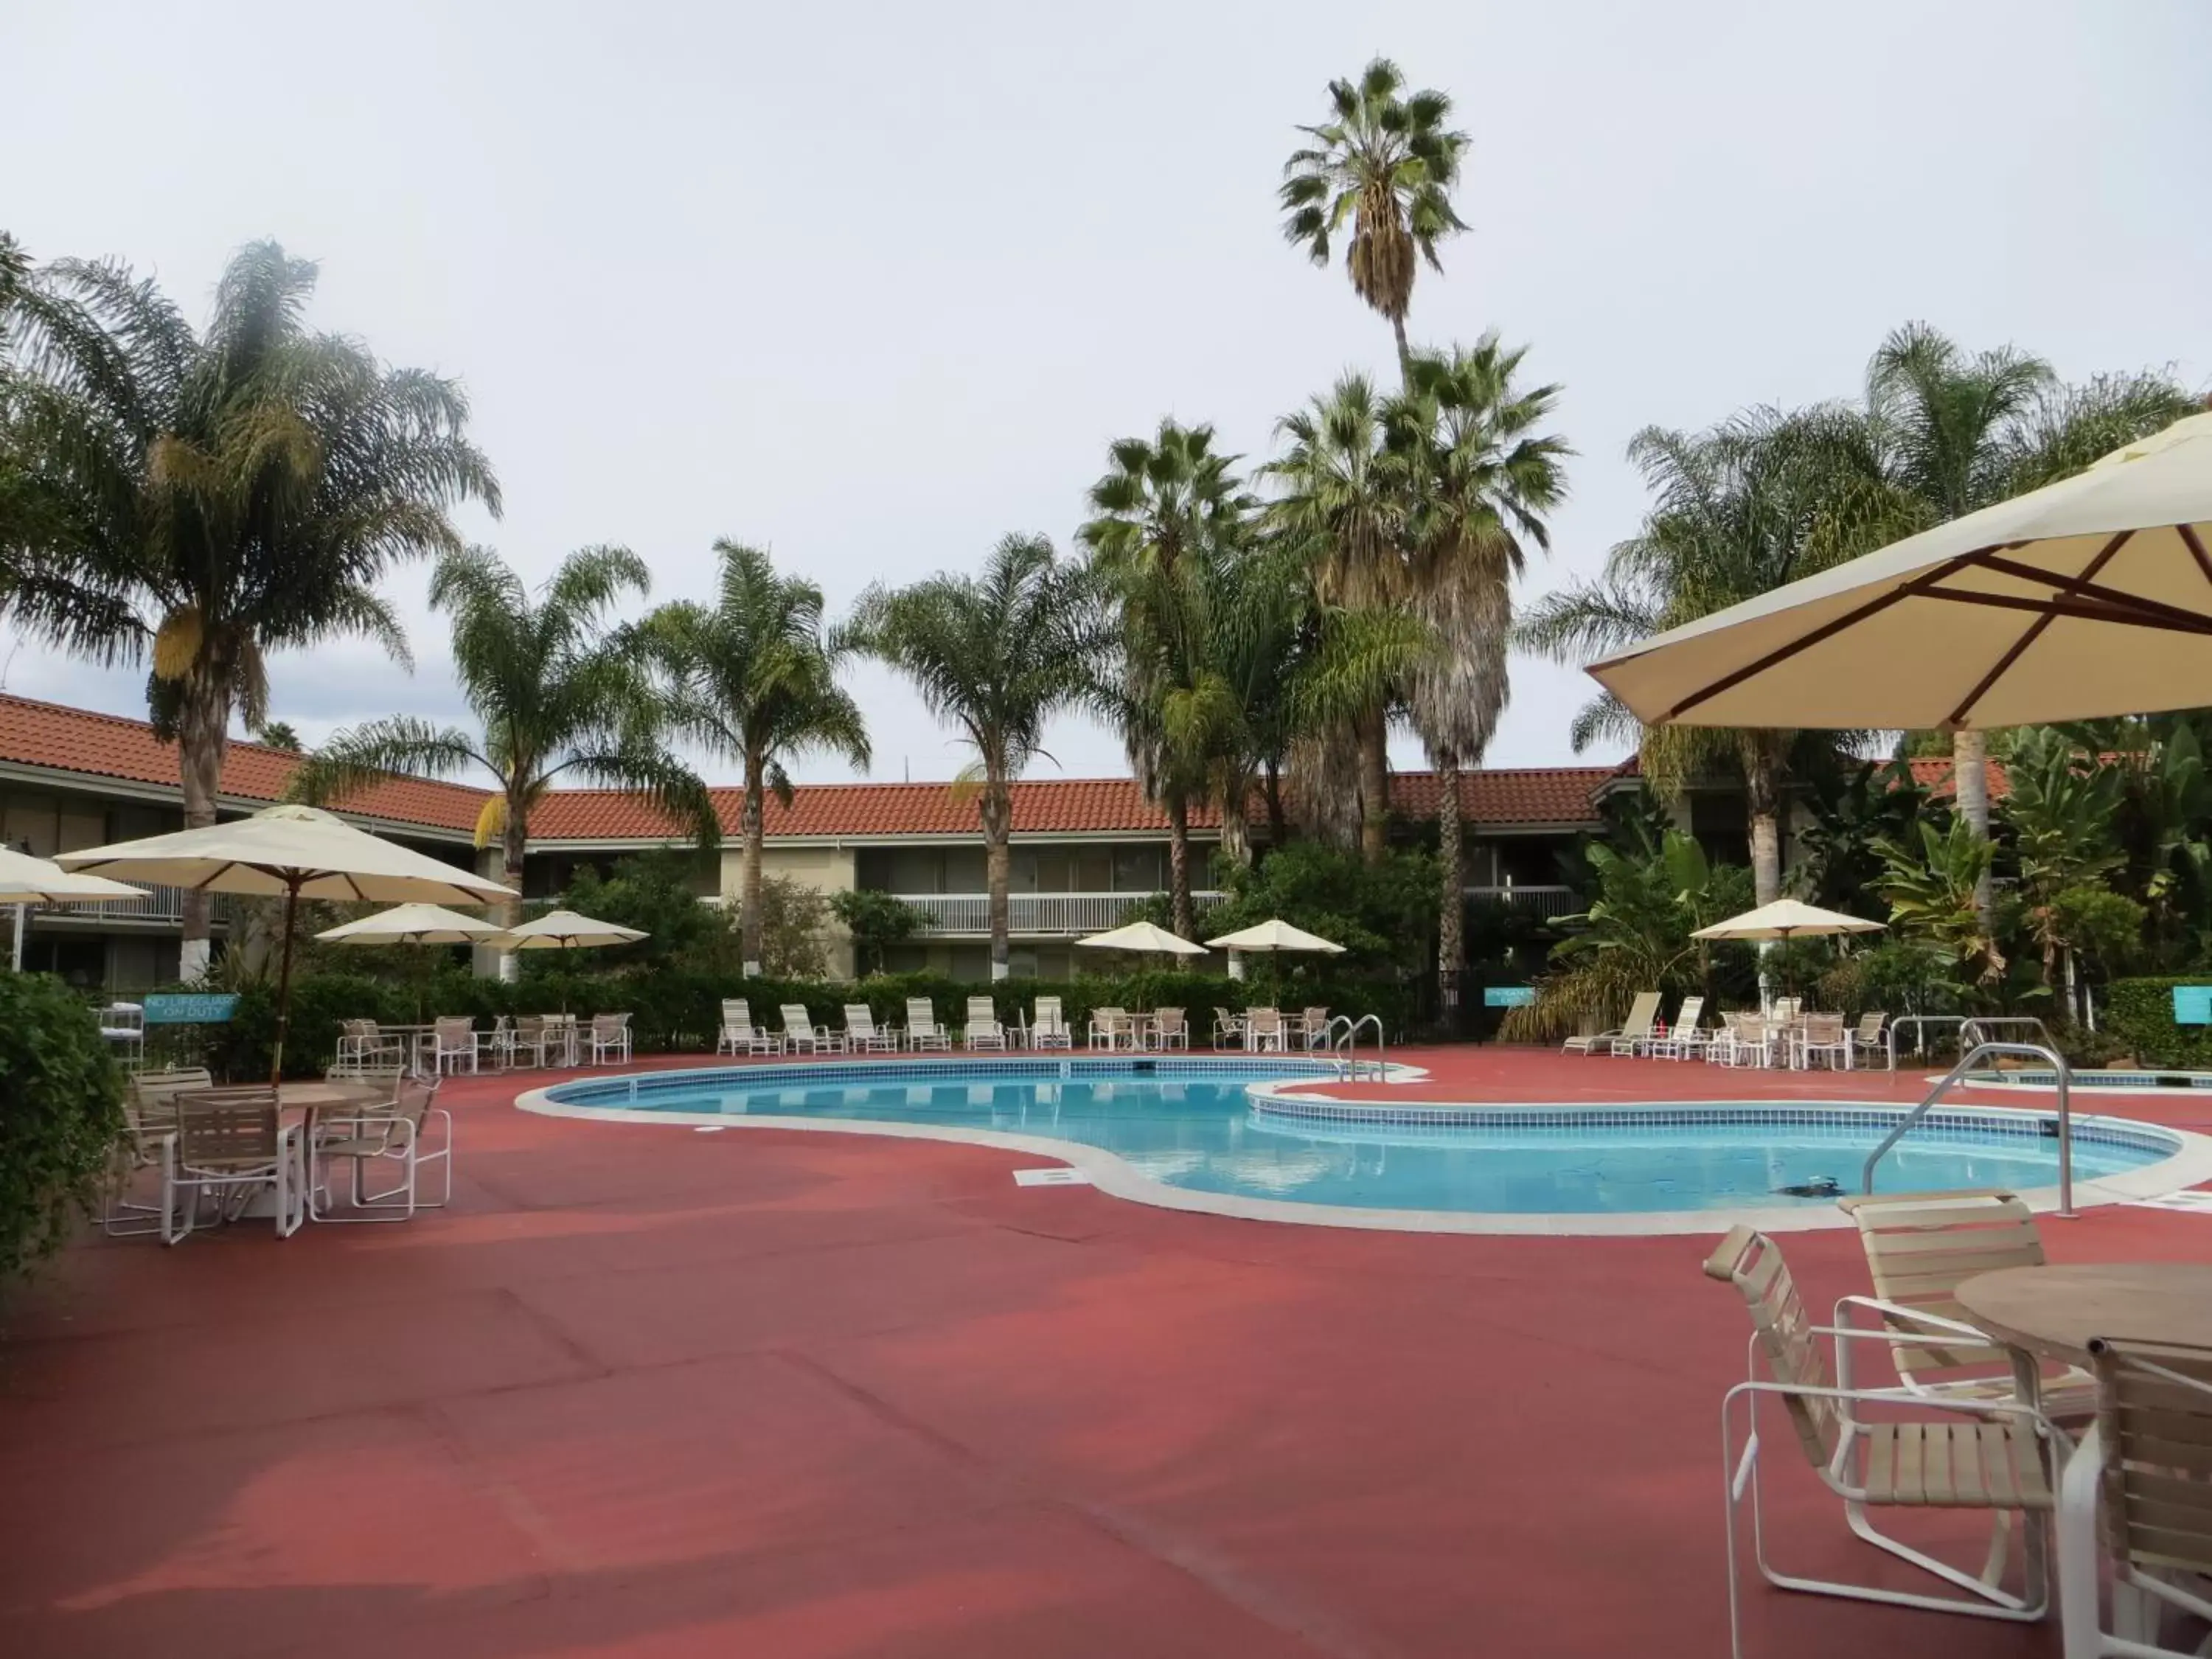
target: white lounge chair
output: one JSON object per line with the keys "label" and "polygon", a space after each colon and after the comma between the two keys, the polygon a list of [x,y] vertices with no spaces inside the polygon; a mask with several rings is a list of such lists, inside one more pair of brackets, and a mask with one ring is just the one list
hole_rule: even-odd
{"label": "white lounge chair", "polygon": [[595,1066],[604,1064],[611,1057],[627,1064],[632,1055],[632,1040],[629,1024],[631,1015],[627,1012],[594,1014],[589,1031],[591,1063]]}
{"label": "white lounge chair", "polygon": [[266,1085],[251,1088],[223,1088],[181,1092],[176,1097],[178,1128],[162,1142],[161,1236],[166,1245],[180,1243],[195,1228],[201,1199],[213,1196],[218,1219],[227,1221],[240,1212],[254,1189],[267,1187],[276,1194],[276,1234],[289,1238],[304,1223],[306,1177],[300,1125],[280,1123],[277,1091]]}
{"label": "white lounge chair", "polygon": [[1072,1048],[1072,1033],[1063,1015],[1061,998],[1055,996],[1040,996],[1035,1000],[1033,1019],[1029,1033],[1030,1046],[1037,1050]]}
{"label": "white lounge chair", "polygon": [[1653,1057],[1680,1059],[1695,1058],[1710,1039],[1710,1034],[1699,1029],[1705,998],[1701,994],[1685,998],[1674,1023],[1663,1036],[1652,1037],[1646,1044],[1646,1052]]}
{"label": "white lounge chair", "polygon": [[782,1042],[790,1052],[833,1052],[839,1047],[839,1038],[826,1026],[816,1027],[808,1011],[803,1005],[781,1005],[780,1011],[783,1024]]}
{"label": "white lounge chair", "polygon": [[[2021,1591],[2003,1589],[2004,1541],[2015,1513],[2031,1524],[2056,1508],[2051,1468],[2055,1431],[2032,1408],[2015,1401],[1957,1400],[1943,1402],[1953,1419],[1899,1419],[1895,1389],[1856,1388],[1851,1382],[1852,1339],[1889,1344],[1889,1332],[1832,1327],[1834,1371],[1776,1244],[1765,1236],[1741,1224],[1731,1231],[1704,1266],[1708,1276],[1734,1284],[1746,1301],[1769,1379],[1752,1377],[1729,1389],[1723,1403],[1723,1441],[1732,1651],[1741,1659],[1738,1526],[1740,1510],[1748,1507],[1756,1562],[1767,1580],[1781,1588],[1987,1618],[2029,1622],[2043,1618],[2050,1598],[2043,1552],[2028,1547]],[[1781,1572],[1773,1565],[1761,1529],[1757,1412],[1761,1397],[1771,1397],[1785,1409],[1797,1443],[1822,1482],[1843,1501],[1851,1530],[1865,1540],[1967,1595],[1941,1595],[1816,1579]],[[1992,1544],[1978,1576],[1925,1553],[1875,1529],[1867,1512],[1886,1508],[1979,1510],[1992,1517]],[[1879,1420],[1863,1420],[1853,1410],[1862,1401],[1877,1406]]]}
{"label": "white lounge chair", "polygon": [[726,1050],[734,1056],[741,1051],[750,1054],[773,1054],[781,1052],[782,1042],[774,1033],[754,1027],[748,1001],[742,1000],[724,1000],[721,1003],[721,1024],[717,1043],[717,1054]]}
{"label": "white lounge chair", "polygon": [[927,998],[914,998],[906,1000],[906,1039],[910,1048],[919,1051],[927,1049],[951,1050],[950,1035],[937,1021],[933,1003]]}
{"label": "white lounge chair", "polygon": [[963,1042],[971,1051],[989,1048],[1003,1051],[1007,1048],[1006,1031],[997,1015],[994,1000],[988,996],[970,996],[967,1001],[967,1016],[963,1033]]}
{"label": "white lounge chair", "polygon": [[[2205,1653],[2206,1646],[2165,1647],[2160,1614],[2169,1607],[2197,1620],[2212,1622],[2206,1580],[2212,1576],[2212,1349],[2100,1336],[2090,1345],[2097,1385],[2097,1425],[2069,1461],[2061,1482],[2056,1534],[2065,1659],[2139,1659]],[[2100,1563],[2110,1560],[2113,1631],[2100,1620]]]}
{"label": "white lounge chair", "polygon": [[898,1047],[895,1031],[880,1031],[874,1026],[871,1007],[863,1004],[843,1005],[844,1030],[843,1042],[849,1052],[892,1052]]}
{"label": "white lounge chair", "polygon": [[1611,1052],[1611,1045],[1618,1039],[1648,1038],[1662,1000],[1660,991],[1639,992],[1633,1000],[1628,1017],[1620,1026],[1600,1032],[1570,1036],[1563,1044],[1561,1053],[1577,1053],[1587,1055],[1601,1051]]}

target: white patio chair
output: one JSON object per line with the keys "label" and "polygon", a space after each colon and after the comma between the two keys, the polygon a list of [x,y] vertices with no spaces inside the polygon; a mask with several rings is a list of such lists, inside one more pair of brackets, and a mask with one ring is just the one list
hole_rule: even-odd
{"label": "white patio chair", "polygon": [[595,1013],[589,1029],[590,1061],[594,1066],[605,1064],[611,1057],[626,1064],[632,1058],[632,1036],[629,1028],[630,1013],[625,1012]]}
{"label": "white patio chair", "polygon": [[790,1052],[834,1052],[838,1044],[837,1036],[826,1026],[816,1027],[808,1011],[803,1005],[781,1005],[780,1012],[783,1025],[782,1041]]}
{"label": "white patio chair", "polygon": [[1326,1043],[1330,1010],[1327,1006],[1316,1005],[1305,1006],[1293,1020],[1294,1034],[1304,1048],[1312,1050]]}
{"label": "white patio chair", "polygon": [[843,1042],[849,1052],[896,1052],[897,1042],[896,1031],[879,1031],[873,1023],[872,1008],[863,1004],[843,1005],[844,1030]]}
{"label": "white patio chair", "polygon": [[1637,993],[1628,1015],[1620,1026],[1601,1031],[1571,1036],[1563,1042],[1561,1053],[1596,1054],[1602,1048],[1609,1053],[1611,1044],[1618,1039],[1647,1037],[1656,1018],[1662,998],[1660,991]]}
{"label": "white patio chair", "polygon": [[[392,1100],[344,1117],[320,1117],[313,1153],[318,1170],[307,1192],[308,1218],[326,1224],[407,1220],[419,1209],[442,1207],[450,1202],[455,1144],[452,1115],[434,1103],[442,1079],[405,1076],[395,1078]],[[342,1161],[349,1164],[350,1213],[336,1212],[326,1175],[331,1164]],[[371,1185],[366,1171],[380,1164],[397,1165],[395,1184],[380,1189]],[[441,1177],[437,1197],[421,1195],[420,1176],[424,1165],[436,1165]]]}
{"label": "white patio chair", "polygon": [[229,1221],[259,1188],[274,1189],[276,1232],[289,1238],[305,1221],[305,1175],[300,1126],[280,1123],[277,1091],[265,1085],[253,1088],[219,1088],[181,1092],[176,1097],[177,1129],[162,1141],[161,1236],[166,1245],[176,1245],[194,1231],[201,1198],[213,1196],[219,1221]]}
{"label": "white patio chair", "polygon": [[741,1050],[749,1054],[775,1054],[782,1052],[782,1041],[771,1032],[754,1027],[748,1001],[741,1000],[724,1000],[721,1003],[721,1024],[716,1048],[717,1054],[726,1050],[734,1057]]}
{"label": "white patio chair", "polygon": [[543,1015],[543,1040],[547,1065],[573,1068],[579,1061],[580,1035],[576,1016],[564,1012]]}
{"label": "white patio chair", "polygon": [[1126,1011],[1119,1006],[1105,1006],[1092,1008],[1087,1024],[1087,1047],[1093,1050],[1135,1047],[1134,1024]]}
{"label": "white patio chair", "polygon": [[[2212,1576],[2212,1350],[2197,1346],[2098,1337],[2089,1349],[2098,1389],[2095,1427],[2075,1450],[2062,1476],[2057,1528],[2064,1659],[2164,1659],[2208,1651],[2195,1634],[2177,1638],[2192,1645],[2166,1647],[2161,1615],[2172,1609],[2197,1620],[2212,1622],[2207,1582]],[[2099,1614],[2099,1567],[2108,1559],[2112,1574],[2112,1628]]]}
{"label": "white patio chair", "polygon": [[1705,1057],[1708,1062],[1733,1067],[1742,1066],[1766,1067],[1772,1064],[1778,1036],[1777,1029],[1768,1022],[1750,1014],[1729,1013],[1723,1016],[1723,1027],[1705,1044]]}
{"label": "white patio chair", "polygon": [[1652,1057],[1684,1060],[1698,1056],[1710,1039],[1710,1033],[1699,1029],[1705,1000],[1702,994],[1686,997],[1673,1024],[1663,1036],[1654,1036],[1646,1043],[1646,1052]]}
{"label": "white patio chair", "polygon": [[524,1015],[516,1018],[506,1037],[506,1063],[511,1067],[520,1067],[526,1055],[533,1066],[542,1068],[548,1063],[549,1031],[546,1018],[543,1016]]}
{"label": "white patio chair", "polygon": [[458,1071],[465,1064],[471,1074],[478,1071],[480,1051],[479,1037],[469,1016],[441,1017],[434,1021],[432,1035],[432,1071],[441,1076],[449,1070]]}
{"label": "white patio chair", "polygon": [[1057,996],[1040,996],[1034,1000],[1033,1021],[1029,1031],[1030,1046],[1037,1050],[1072,1048],[1072,1033],[1063,1014],[1061,999]]}
{"label": "white patio chair", "polygon": [[1006,1030],[998,1017],[993,998],[985,996],[969,996],[967,1001],[967,1013],[963,1032],[963,1045],[971,1051],[988,1048],[1003,1051],[1007,1048]]}
{"label": "white patio chair", "polygon": [[1842,1016],[1812,1014],[1802,1017],[1793,1034],[1797,1063],[1801,1069],[1810,1069],[1815,1059],[1823,1060],[1832,1069],[1848,1069],[1850,1062],[1850,1039]]}
{"label": "white patio chair", "polygon": [[175,1134],[177,1121],[176,1097],[183,1092],[205,1091],[214,1086],[211,1074],[204,1066],[138,1073],[131,1079],[125,1099],[125,1128],[114,1146],[109,1173],[108,1199],[101,1218],[102,1232],[112,1237],[145,1236],[161,1231],[161,1207],[157,1204],[133,1202],[128,1194],[138,1175],[162,1168],[167,1143]]}
{"label": "white patio chair", "polygon": [[[2056,1507],[2051,1464],[2056,1432],[2032,1408],[2016,1401],[1954,1400],[1942,1406],[1960,1419],[1863,1419],[1853,1407],[1871,1403],[1893,1410],[1900,1398],[1894,1390],[1855,1389],[1850,1377],[1852,1340],[1898,1340],[1890,1332],[1814,1326],[1776,1245],[1765,1236],[1739,1224],[1704,1264],[1708,1276],[1734,1284],[1746,1302],[1753,1327],[1753,1375],[1729,1390],[1723,1407],[1723,1443],[1732,1653],[1741,1656],[1738,1521],[1747,1499],[1754,1558],[1766,1580],[1782,1589],[2028,1623],[2043,1618],[2048,1604],[2048,1567],[2038,1520]],[[1762,1395],[1783,1405],[1803,1454],[1824,1485],[1844,1502],[1847,1522],[1855,1534],[1967,1595],[1940,1595],[1812,1578],[1781,1572],[1769,1561],[1761,1520],[1757,1411]],[[1941,1560],[1875,1528],[1868,1512],[1887,1508],[1978,1510],[1991,1516],[1991,1542],[1978,1575]],[[2027,1522],[2023,1586],[2018,1594],[2002,1588],[2013,1516]],[[1833,1374],[1819,1340],[1833,1341]],[[1769,1379],[1756,1375],[1762,1359]]]}
{"label": "white patio chair", "polygon": [[909,1048],[915,1050],[935,1049],[949,1051],[951,1048],[950,1034],[938,1023],[933,1002],[927,998],[912,998],[906,1000],[906,1038]]}
{"label": "white patio chair", "polygon": [[1271,1007],[1255,1007],[1247,1009],[1245,1018],[1245,1038],[1247,1049],[1255,1052],[1284,1052],[1287,1045],[1287,1024],[1280,1011]]}
{"label": "white patio chair", "polygon": [[380,1030],[375,1019],[342,1019],[331,1077],[347,1078],[369,1069],[381,1070],[405,1063],[405,1042]]}
{"label": "white patio chair", "polygon": [[1212,1046],[1218,1051],[1225,1048],[1243,1048],[1245,1045],[1245,1018],[1242,1012],[1217,1006],[1213,1010],[1214,1017]]}
{"label": "white patio chair", "polygon": [[100,1034],[104,1040],[117,1049],[126,1066],[136,1066],[143,1063],[145,1018],[143,1004],[118,1001],[106,1005],[99,1013]]}
{"label": "white patio chair", "polygon": [[1154,1011],[1145,1033],[1146,1046],[1156,1050],[1188,1048],[1188,1030],[1186,1019],[1186,1011],[1181,1008],[1162,1008]]}
{"label": "white patio chair", "polygon": [[1888,1015],[1883,1011],[1870,1011],[1863,1013],[1850,1039],[1854,1052],[1881,1055],[1886,1070],[1890,1065],[1886,1040]]}

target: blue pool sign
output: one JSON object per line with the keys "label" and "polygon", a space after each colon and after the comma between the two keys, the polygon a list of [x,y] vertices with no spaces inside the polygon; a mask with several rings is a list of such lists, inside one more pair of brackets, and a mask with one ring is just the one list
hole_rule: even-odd
{"label": "blue pool sign", "polygon": [[1536,999],[1534,988],[1527,986],[1515,987],[1492,986],[1484,988],[1484,1006],[1487,1007],[1502,1008],[1532,1006]]}
{"label": "blue pool sign", "polygon": [[234,994],[174,994],[148,995],[143,1001],[144,1020],[147,1024],[226,1023],[232,1019],[239,997]]}
{"label": "blue pool sign", "polygon": [[2199,986],[2177,986],[2172,988],[2173,1018],[2176,1024],[2212,1024],[2212,985]]}

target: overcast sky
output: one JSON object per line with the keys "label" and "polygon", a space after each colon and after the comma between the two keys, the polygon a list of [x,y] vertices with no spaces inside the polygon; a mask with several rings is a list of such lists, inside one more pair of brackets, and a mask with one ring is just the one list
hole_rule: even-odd
{"label": "overcast sky", "polygon": [[[322,264],[316,323],[362,336],[386,360],[459,376],[506,492],[503,521],[466,512],[463,527],[536,580],[578,545],[625,543],[655,570],[655,599],[706,594],[716,536],[761,542],[844,607],[866,584],[971,567],[1003,532],[1040,530],[1066,545],[1110,440],[1175,417],[1216,423],[1228,449],[1264,459],[1276,419],[1349,367],[1393,372],[1388,325],[1282,241],[1273,191],[1297,124],[1323,118],[1325,83],[1380,52],[1452,96],[1472,142],[1443,276],[1423,269],[1411,314],[1416,343],[1468,342],[1494,325],[1564,390],[1558,425],[1580,453],[1531,592],[1598,567],[1644,501],[1622,448],[1643,424],[1705,425],[1746,404],[1847,395],[1887,329],[1923,318],[1974,347],[2015,342],[2069,374],[2169,365],[2194,387],[2212,380],[2212,216],[2205,213],[2212,9],[2196,3],[1504,5],[1481,3],[1046,5],[34,4],[0,4],[0,220],[37,256],[120,254],[201,316],[228,254],[264,234]],[[394,577],[420,659],[412,678],[354,644],[275,664],[273,709],[307,736],[397,710],[464,719],[419,567]],[[882,779],[950,777],[964,757],[893,678],[858,671]],[[1581,676],[1524,660],[1492,764],[1562,763]],[[0,640],[8,691],[142,714],[143,681]],[[1110,734],[1069,720],[1051,742],[1060,771],[1123,770]],[[847,775],[812,759],[803,780]]]}

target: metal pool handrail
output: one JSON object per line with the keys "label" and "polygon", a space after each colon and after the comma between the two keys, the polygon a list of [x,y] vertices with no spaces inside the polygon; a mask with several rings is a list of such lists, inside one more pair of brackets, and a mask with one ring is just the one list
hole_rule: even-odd
{"label": "metal pool handrail", "polygon": [[1916,1029],[1915,1054],[1924,1052],[1924,1027],[1929,1024],[1948,1023],[1963,1028],[1968,1017],[1911,1013],[1899,1016],[1890,1022],[1887,1036],[1889,1070],[1896,1070],[1899,1049],[1898,1035],[1900,1029],[1909,1024]]}
{"label": "metal pool handrail", "polygon": [[2039,1044],[1984,1041],[1962,1054],[1957,1064],[1905,1117],[1893,1127],[1867,1159],[1863,1169],[1863,1191],[1870,1194],[1874,1189],[1874,1170],[1881,1158],[1983,1059],[2001,1054],[2031,1056],[2046,1060],[2053,1068],[2056,1091],[2059,1173],[2059,1202],[2056,1216],[2073,1219],[2070,1096],[2070,1068],[2057,1049]]}
{"label": "metal pool handrail", "polygon": [[1967,1018],[1960,1026],[1960,1039],[1962,1049],[1971,1042],[2008,1040],[1999,1035],[2000,1028],[2026,1028],[2025,1033],[2017,1040],[2033,1042],[2047,1049],[2056,1046],[2045,1024],[2039,1017],[2023,1016],[1975,1016]]}
{"label": "metal pool handrail", "polygon": [[[1387,1077],[1387,1047],[1379,1016],[1370,1013],[1354,1019],[1348,1016],[1334,1016],[1324,1029],[1333,1059],[1338,1066],[1340,1076],[1346,1081],[1358,1080],[1358,1039],[1359,1032],[1370,1024],[1374,1027],[1376,1048],[1376,1079],[1381,1080]],[[1335,1033],[1340,1023],[1346,1028],[1340,1036]]]}

